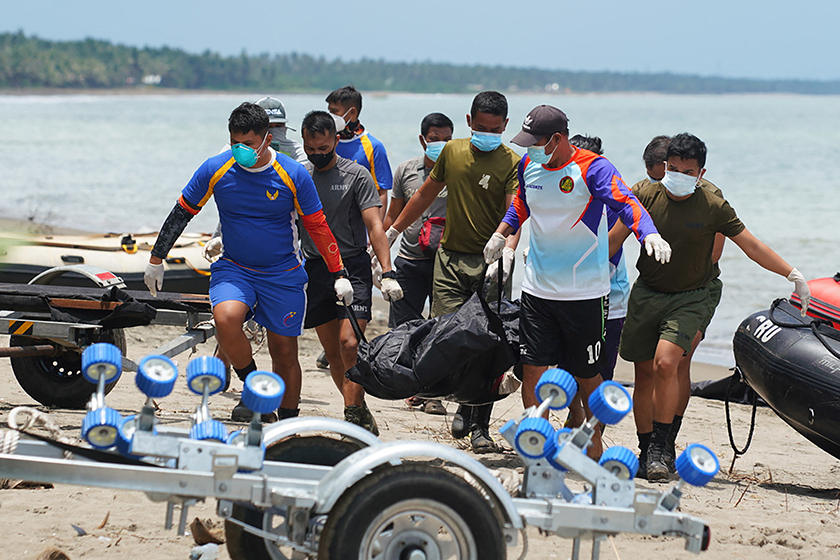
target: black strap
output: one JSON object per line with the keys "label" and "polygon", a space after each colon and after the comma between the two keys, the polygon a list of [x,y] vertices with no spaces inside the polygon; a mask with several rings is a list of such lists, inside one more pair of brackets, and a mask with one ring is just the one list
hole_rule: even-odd
{"label": "black strap", "polygon": [[730,397],[733,390],[744,377],[737,365],[734,370],[738,375],[731,376],[729,384],[726,391],[724,400],[725,404],[725,411],[728,435],[730,444],[735,454],[733,460],[739,456],[745,454],[749,447],[754,433],[757,404],[757,395],[753,389],[748,385],[747,393],[748,397],[752,402],[752,410],[748,437],[743,449],[739,449],[734,441],[730,413]]}
{"label": "black strap", "polygon": [[353,311],[352,305],[345,305],[346,309],[350,317],[350,322],[358,341],[368,343],[364,335],[358,322],[358,320],[354,310]]}
{"label": "black strap", "polygon": [[120,464],[158,468],[159,466],[131,457],[127,457],[109,452],[68,444],[34,433],[22,430],[16,430],[21,433],[59,448],[63,450],[97,462]]}

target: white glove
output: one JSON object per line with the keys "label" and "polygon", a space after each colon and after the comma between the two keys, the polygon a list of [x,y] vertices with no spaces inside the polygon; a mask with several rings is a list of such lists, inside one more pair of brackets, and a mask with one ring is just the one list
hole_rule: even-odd
{"label": "white glove", "polygon": [[389,248],[393,246],[394,243],[401,233],[392,226],[385,232],[387,240],[388,240]]}
{"label": "white glove", "polygon": [[403,291],[398,281],[392,278],[383,278],[381,282],[381,291],[384,300],[390,302],[399,300],[403,298]]}
{"label": "white glove", "polygon": [[148,288],[152,296],[156,296],[158,291],[163,289],[164,267],[163,263],[157,264],[152,264],[150,261],[145,268],[144,277],[144,283]]}
{"label": "white glove", "polygon": [[502,252],[505,247],[506,238],[500,232],[494,232],[493,234],[486,244],[483,251],[485,261],[488,265],[493,263],[499,259],[502,255]]}
{"label": "white glove", "polygon": [[381,290],[382,278],[382,268],[377,258],[374,256],[371,260],[372,278],[374,286]]}
{"label": "white glove", "polygon": [[805,318],[808,308],[811,295],[809,287],[805,278],[796,268],[793,268],[786,278],[788,280],[794,283],[795,285],[794,291],[800,298],[802,308],[801,311],[801,316]]}
{"label": "white glove", "polygon": [[649,256],[653,255],[657,261],[663,264],[668,263],[670,260],[672,251],[670,245],[656,232],[645,237],[644,241],[644,245],[647,255]]}
{"label": "white glove", "polygon": [[[502,284],[506,283],[510,273],[515,257],[515,252],[512,248],[504,247],[501,256],[501,261],[503,265],[502,274]],[[498,259],[489,265],[484,277],[494,282],[498,276],[498,265],[500,260]]]}
{"label": "white glove", "polygon": [[202,254],[205,259],[212,264],[218,260],[222,256],[223,250],[222,237],[213,237],[204,245]]}
{"label": "white glove", "polygon": [[339,303],[348,306],[351,304],[354,298],[354,291],[351,283],[349,279],[345,277],[338,278],[340,279],[335,280],[334,287]]}

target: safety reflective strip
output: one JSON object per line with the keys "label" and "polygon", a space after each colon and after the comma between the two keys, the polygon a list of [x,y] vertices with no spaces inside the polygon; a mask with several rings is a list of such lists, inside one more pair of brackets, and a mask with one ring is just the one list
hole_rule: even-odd
{"label": "safety reflective strip", "polygon": [[291,178],[282,166],[275,159],[273,166],[283,182],[289,188],[293,195],[294,204],[298,215],[304,215],[302,210],[299,205],[296,192],[296,188]]}
{"label": "safety reflective strip", "polygon": [[370,172],[372,176],[373,180],[379,190],[379,184],[377,180],[376,175],[374,161],[374,153],[373,146],[370,140],[366,135],[361,135],[360,140],[362,145],[366,156],[369,163]]}
{"label": "safety reflective strip", "polygon": [[8,334],[18,335],[31,334],[33,329],[34,323],[30,321],[19,321],[9,320]]}
{"label": "safety reflective strip", "polygon": [[212,195],[215,185],[233,165],[236,161],[232,156],[223,166],[216,171],[210,180],[208,190],[204,197],[199,201],[198,206],[199,208],[203,207]]}

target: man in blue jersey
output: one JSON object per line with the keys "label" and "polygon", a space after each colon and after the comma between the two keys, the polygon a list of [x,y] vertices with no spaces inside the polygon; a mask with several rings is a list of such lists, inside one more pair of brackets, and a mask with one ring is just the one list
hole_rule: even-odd
{"label": "man in blue jersey", "polygon": [[359,120],[362,107],[362,95],[354,86],[350,85],[332,91],[327,97],[328,111],[337,117],[341,117],[344,123],[344,127],[338,126],[339,142],[335,152],[341,157],[352,160],[366,168],[371,174],[376,185],[381,204],[380,213],[380,218],[383,222],[387,213],[388,193],[392,187],[392,173],[384,145],[377,139],[368,133]]}
{"label": "man in blue jersey", "polygon": [[[612,208],[635,233],[649,253],[655,253],[658,260],[668,262],[671,249],[657,232],[650,217],[630,191],[615,168],[606,158],[570,145],[567,117],[560,109],[541,104],[527,115],[520,131],[511,141],[528,149],[518,168],[518,192],[498,228],[485,245],[484,256],[487,263],[496,262],[502,255],[507,236],[516,232],[531,217],[530,249],[523,282],[520,312],[520,339],[524,378],[522,388],[523,403],[526,408],[537,405],[535,386],[543,372],[556,363],[574,375],[580,388],[581,396],[588,417],[588,396],[602,382],[600,357],[603,346],[610,288],[609,271],[609,243],[605,207]],[[588,454],[596,459],[602,452],[600,432],[596,431]],[[583,417],[572,417],[575,425],[582,423]]]}
{"label": "man in blue jersey", "polygon": [[[211,266],[210,296],[220,348],[241,380],[256,369],[249,342],[241,327],[249,315],[266,328],[273,370],[284,379],[287,388],[277,416],[283,418],[297,415],[302,380],[297,339],[302,333],[306,302],[305,292],[307,277],[297,245],[297,218],[311,236],[334,279],[334,290],[339,299],[349,304],[353,298],[353,290],[343,265],[336,241],[325,219],[315,186],[304,166],[270,148],[269,117],[261,106],[245,102],[232,112],[229,119],[230,149],[206,160],[193,175],[162,227],[145,272],[145,282],[154,296],[163,287],[164,269],[163,260],[192,217],[198,213],[212,195],[218,208],[224,242],[224,255]],[[240,401],[231,416],[235,419],[251,418]]]}

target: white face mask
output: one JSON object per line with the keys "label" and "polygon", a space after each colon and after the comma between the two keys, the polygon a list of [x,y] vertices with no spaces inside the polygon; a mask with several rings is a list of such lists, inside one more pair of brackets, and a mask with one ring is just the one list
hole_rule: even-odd
{"label": "white face mask", "polygon": [[343,116],[335,115],[336,114],[331,114],[335,121],[336,127],[336,132],[338,133],[344,130],[346,126],[347,122],[346,122],[345,118],[352,108],[346,111]]}
{"label": "white face mask", "polygon": [[693,193],[697,186],[699,179],[682,173],[670,171],[666,171],[665,175],[661,181],[663,185],[673,196],[680,197],[688,196]]}

